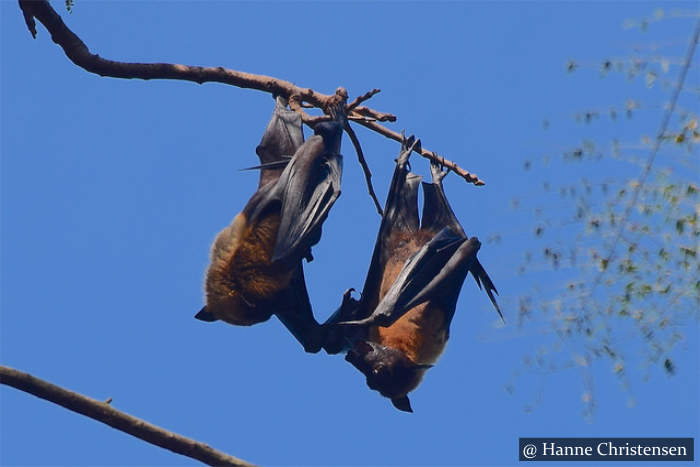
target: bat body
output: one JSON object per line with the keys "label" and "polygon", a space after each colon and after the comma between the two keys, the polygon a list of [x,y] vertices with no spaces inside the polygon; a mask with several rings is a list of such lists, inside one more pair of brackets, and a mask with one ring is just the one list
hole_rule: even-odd
{"label": "bat body", "polygon": [[420,177],[408,171],[408,159],[417,142],[411,138],[403,143],[394,173],[372,259],[360,300],[356,301],[346,294],[343,304],[325,326],[337,325],[326,344],[326,350],[331,353],[349,348],[345,358],[366,376],[368,386],[391,400],[395,407],[404,411],[412,411],[407,394],[419,385],[425,373],[437,360],[446,346],[458,296],[468,272],[472,272],[479,286],[483,283],[489,296],[499,312],[494,296],[495,287],[475,256],[481,245],[476,238],[468,239],[447,201],[442,186],[442,178],[446,175],[437,164],[431,164],[432,183],[423,183],[424,199],[422,219],[418,216],[417,195]]}
{"label": "bat body", "polygon": [[311,247],[320,241],[322,225],[331,207],[340,194],[340,182],[342,171],[342,157],[339,153],[343,126],[335,122],[320,123],[315,128],[315,134],[304,143],[300,115],[287,109],[278,102],[261,142],[256,150],[261,162],[259,188],[229,226],[219,233],[211,248],[211,262],[205,278],[206,305],[195,317],[204,321],[222,320],[235,325],[250,325],[265,321],[275,314],[308,351],[318,351],[321,345],[320,327],[314,319],[304,280],[302,259],[312,260]]}

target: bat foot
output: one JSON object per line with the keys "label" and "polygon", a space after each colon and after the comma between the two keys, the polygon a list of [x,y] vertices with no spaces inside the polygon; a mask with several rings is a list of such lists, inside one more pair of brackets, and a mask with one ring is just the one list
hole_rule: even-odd
{"label": "bat foot", "polygon": [[433,160],[430,161],[430,167],[432,178],[433,183],[439,185],[445,177],[449,172],[449,170],[444,170],[444,166],[440,163]]}
{"label": "bat foot", "polygon": [[398,157],[396,161],[398,166],[403,166],[407,164],[410,156],[413,151],[416,150],[420,153],[420,140],[417,139],[412,135],[407,138],[403,138],[401,146],[401,152]]}

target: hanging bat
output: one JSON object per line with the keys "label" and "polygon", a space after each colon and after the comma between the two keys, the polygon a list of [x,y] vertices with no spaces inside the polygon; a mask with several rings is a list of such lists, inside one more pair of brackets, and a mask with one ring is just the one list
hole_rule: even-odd
{"label": "hanging bat", "polygon": [[412,151],[421,144],[410,137],[404,140],[392,180],[370,266],[360,300],[354,300],[347,291],[340,309],[323,325],[329,329],[325,348],[330,354],[349,348],[345,358],[366,376],[368,386],[390,399],[395,407],[403,411],[412,412],[408,393],[418,386],[427,370],[434,364],[445,348],[459,293],[467,274],[471,270],[479,288],[483,286],[497,311],[503,317],[493,294],[498,292],[476,256],[481,244],[476,238],[468,239],[447,201],[442,186],[442,180],[446,174],[438,164],[431,163],[432,183],[423,183],[424,203],[421,222],[418,215],[417,196],[420,177],[408,171],[408,160]]}
{"label": "hanging bat", "polygon": [[342,157],[339,153],[343,126],[336,121],[319,123],[314,128],[315,134],[304,143],[300,114],[285,108],[278,98],[273,115],[256,151],[260,159],[260,177],[258,189],[232,223],[218,234],[211,249],[211,262],[206,274],[205,285],[206,304],[194,317],[204,321],[222,320],[231,324],[246,326],[265,321],[275,314],[308,352],[317,352],[322,346],[322,328],[314,319],[304,280],[302,258],[312,261],[311,249],[320,239],[322,226],[331,207],[339,196],[342,170]]}

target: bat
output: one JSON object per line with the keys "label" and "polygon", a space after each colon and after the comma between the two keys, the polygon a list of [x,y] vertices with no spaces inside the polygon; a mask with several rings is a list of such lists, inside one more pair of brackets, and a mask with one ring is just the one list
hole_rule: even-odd
{"label": "bat", "polygon": [[234,325],[248,326],[268,320],[272,315],[276,315],[308,352],[318,352],[323,342],[323,329],[314,318],[304,279],[302,260],[312,261],[311,247],[320,241],[322,225],[339,194],[342,171],[342,158],[340,151],[343,125],[336,121],[322,122],[315,126],[314,135],[304,142],[301,115],[288,109],[278,98],[274,111],[260,143],[256,148],[261,164],[253,168],[261,170],[258,189],[232,223],[218,234],[212,246],[205,281],[206,305],[194,316],[201,321],[221,320]]}
{"label": "bat", "polygon": [[390,399],[395,407],[403,411],[412,412],[408,393],[419,385],[425,373],[437,360],[445,348],[460,291],[467,274],[471,271],[479,287],[483,287],[501,317],[501,312],[495,299],[496,288],[476,256],[481,244],[475,237],[468,239],[447,201],[441,182],[447,173],[437,163],[431,163],[432,183],[423,183],[424,201],[422,216],[419,220],[417,198],[420,177],[409,172],[408,161],[411,152],[420,146],[420,142],[412,137],[403,141],[390,187],[381,224],[360,300],[353,299],[349,291],[344,295],[342,305],[324,325],[329,329],[324,347],[329,354],[347,350],[345,359],[364,374],[368,386]]}

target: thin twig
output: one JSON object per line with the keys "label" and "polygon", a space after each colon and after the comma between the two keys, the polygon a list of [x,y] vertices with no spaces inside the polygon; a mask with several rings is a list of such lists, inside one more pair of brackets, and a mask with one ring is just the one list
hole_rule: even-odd
{"label": "thin twig", "polygon": [[205,444],[164,429],[110,407],[111,398],[104,402],[93,399],[65,389],[35,377],[31,375],[6,366],[0,366],[0,384],[7,385],[62,406],[70,410],[101,422],[152,444],[210,465],[225,466],[242,466],[249,467],[253,465],[245,461],[216,450]]}
{"label": "thin twig", "polygon": [[358,138],[349,123],[346,123],[345,129],[352,142],[357,154],[358,160],[363,170],[369,194],[373,201],[379,215],[383,217],[383,210],[375,194],[371,180],[372,174],[367,164]]}
{"label": "thin twig", "polygon": [[353,115],[349,115],[348,117],[347,115],[347,119],[353,121],[366,121],[370,122],[377,121],[376,119],[368,117],[358,116]]}
{"label": "thin twig", "polygon": [[380,121],[384,121],[395,122],[397,118],[392,114],[379,112],[373,109],[363,106],[358,106],[353,109],[354,113],[365,116],[373,118]]}
{"label": "thin twig", "polygon": [[356,108],[359,104],[369,99],[381,91],[382,90],[376,88],[369,91],[362,95],[355,98],[348,106],[347,111],[349,112]]}
{"label": "thin twig", "polygon": [[[61,47],[66,55],[73,63],[87,71],[103,76],[128,79],[168,79],[189,81],[198,83],[215,82],[281,95],[289,100],[290,107],[302,114],[304,121],[314,123],[322,120],[306,115],[302,109],[310,106],[318,108],[327,114],[336,101],[339,94],[326,95],[307,88],[298,87],[291,82],[268,76],[242,72],[221,67],[208,67],[163,63],[133,63],[108,60],[90,52],[86,44],[66,26],[62,19],[51,6],[47,0],[19,0],[26,24],[34,38],[37,33],[34,19],[39,20],[50,32],[52,40]],[[346,115],[354,114],[380,121],[396,121],[394,115],[359,106],[359,104],[375,95],[380,90],[373,89],[352,101],[346,108]],[[444,159],[438,160],[434,154],[423,149],[422,156],[442,163],[467,181],[476,185],[485,185],[480,179],[451,161]],[[400,135],[371,120],[358,120],[362,125],[389,138],[400,141]]]}
{"label": "thin twig", "polygon": [[[697,45],[700,35],[700,19],[698,19],[686,53],[685,62],[680,72],[678,82],[671,97],[670,104],[663,116],[662,121],[653,146],[645,164],[644,168],[639,181],[634,188],[631,200],[626,207],[621,220],[620,220],[615,237],[609,251],[604,260],[605,264],[609,264],[616,252],[617,246],[625,228],[631,212],[636,203],[640,192],[650,172],[657,154],[659,150],[671,118],[674,111]],[[607,268],[603,268],[596,277],[591,288],[591,293],[599,284]]]}
{"label": "thin twig", "polygon": [[[455,163],[431,151],[422,148],[418,153],[422,156],[430,160],[432,160],[442,165],[466,180],[468,182],[478,186],[485,185],[485,182],[479,178],[476,174],[471,173],[462,168]],[[388,138],[401,142],[402,138],[401,134],[393,131],[383,126],[376,122],[368,121],[358,121],[358,123]]]}

